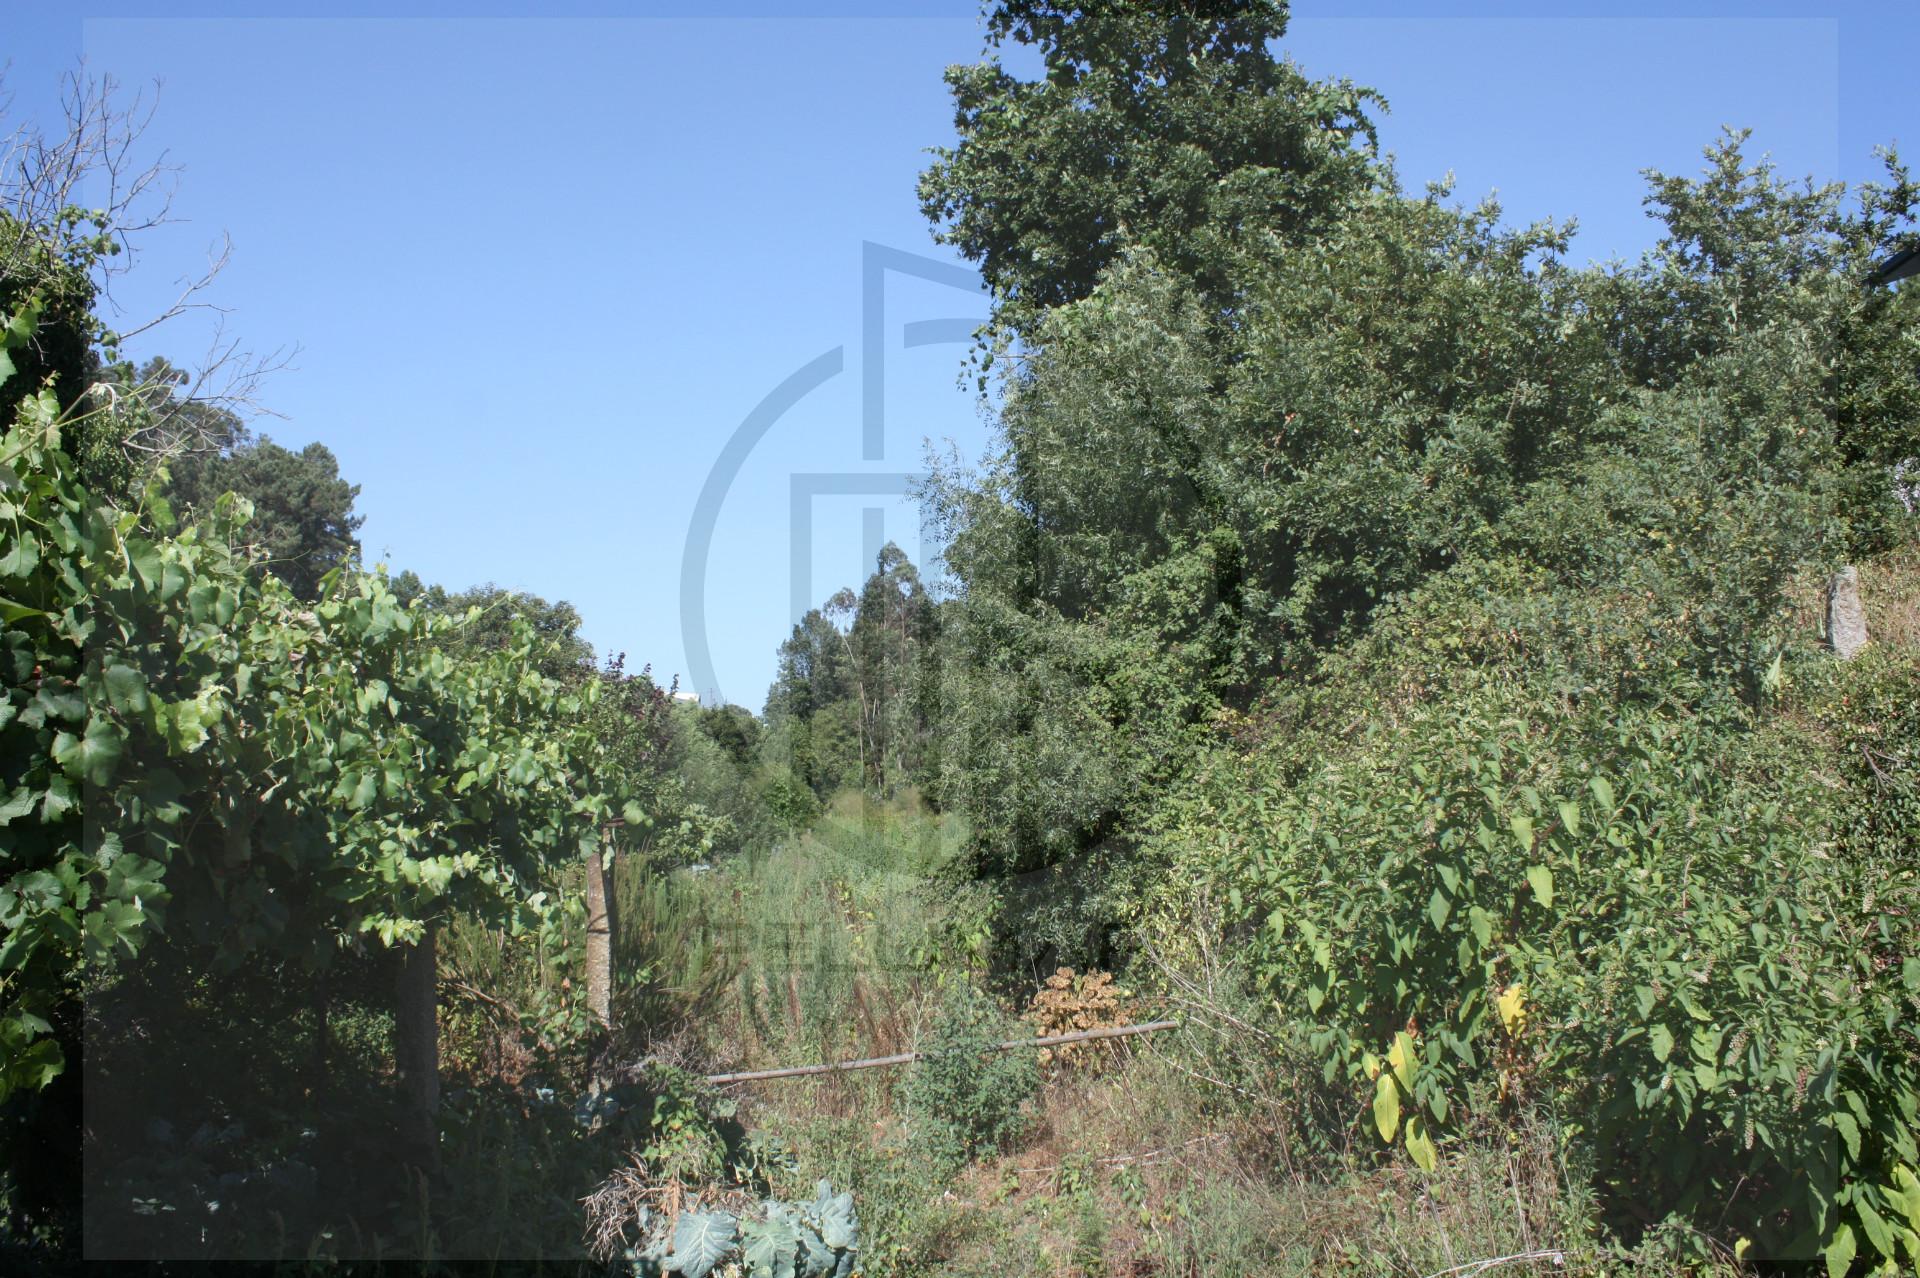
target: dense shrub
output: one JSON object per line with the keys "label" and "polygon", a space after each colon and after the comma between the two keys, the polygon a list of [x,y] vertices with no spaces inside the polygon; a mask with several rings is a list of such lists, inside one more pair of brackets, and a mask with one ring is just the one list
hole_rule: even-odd
{"label": "dense shrub", "polygon": [[[1710,1236],[1759,1256],[1806,1258],[1832,1240],[1891,1258],[1906,1246],[1905,1178],[1914,1166],[1920,1059],[1910,1027],[1920,979],[1915,953],[1920,894],[1909,838],[1887,822],[1914,784],[1901,753],[1920,674],[1911,659],[1880,658],[1837,671],[1826,658],[1774,668],[1772,686],[1792,685],[1798,711],[1754,713],[1734,695],[1628,696],[1596,667],[1608,663],[1647,689],[1663,675],[1699,689],[1697,673],[1645,667],[1675,648],[1660,618],[1624,614],[1597,646],[1456,598],[1440,615],[1411,606],[1310,694],[1275,710],[1268,743],[1247,755],[1221,750],[1161,812],[1153,848],[1171,863],[1161,916],[1170,932],[1195,879],[1228,904],[1229,926],[1284,1015],[1308,1020],[1329,1082],[1345,1081],[1372,1106],[1365,1124],[1431,1167],[1450,1139],[1543,1103],[1596,1158],[1596,1175],[1617,1224],[1630,1235],[1665,1225],[1680,1242]],[[1589,600],[1577,615],[1606,616]]]}
{"label": "dense shrub", "polygon": [[1038,1069],[1030,1052],[993,1052],[993,1044],[1011,1036],[1012,1023],[985,994],[964,981],[951,982],[931,1028],[918,1045],[920,1056],[905,1084],[915,1146],[941,1174],[949,1174],[975,1155],[997,1151],[1018,1136],[1027,1124],[1025,1105],[1038,1084]]}

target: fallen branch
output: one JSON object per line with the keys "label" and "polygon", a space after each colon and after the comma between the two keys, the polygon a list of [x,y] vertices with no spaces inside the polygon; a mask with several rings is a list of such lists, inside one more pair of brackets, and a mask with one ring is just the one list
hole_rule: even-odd
{"label": "fallen branch", "polygon": [[521,1014],[516,1008],[497,998],[461,981],[448,979],[441,982],[444,987],[498,1010],[502,1014],[511,1020],[516,1022],[522,1019]]}
{"label": "fallen branch", "polygon": [[1563,1251],[1554,1248],[1528,1251],[1472,1262],[1436,1272],[1426,1278],[1446,1278],[1450,1275],[1463,1275],[1478,1274],[1509,1263],[1525,1261],[1550,1260],[1556,1266],[1565,1265],[1566,1256]]}
{"label": "fallen branch", "polygon": [[[907,1052],[887,1056],[822,1064],[710,1075],[704,1081],[717,1086],[781,1078],[818,1075],[853,1070],[911,1063],[924,1053]],[[1115,1038],[1173,1028],[1178,1024],[1173,1021],[1158,1021],[1144,1024],[1089,1030],[1029,1039],[1012,1040],[993,1044],[991,1051],[1046,1047],[1090,1040]]]}

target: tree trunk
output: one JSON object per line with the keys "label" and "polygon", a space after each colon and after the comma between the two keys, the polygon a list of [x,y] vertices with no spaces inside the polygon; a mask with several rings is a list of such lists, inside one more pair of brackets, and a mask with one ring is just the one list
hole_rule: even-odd
{"label": "tree trunk", "polygon": [[317,1101],[330,1091],[330,1034],[329,1030],[330,1000],[328,983],[330,971],[323,968],[313,974],[313,983],[310,989],[310,1011],[314,1021],[311,1064],[313,1079],[310,1091]]}
{"label": "tree trunk", "polygon": [[407,1129],[401,1134],[409,1159],[430,1167],[437,1163],[437,1140],[435,1123],[439,1094],[437,1043],[437,964],[434,926],[429,924],[420,942],[401,951],[396,986],[396,1065],[407,1113]]}
{"label": "tree trunk", "polygon": [[611,996],[612,986],[613,894],[612,889],[611,848],[609,839],[607,845],[596,849],[586,857],[586,893],[587,913],[585,951],[585,977],[590,1011],[609,1036],[613,1027]]}

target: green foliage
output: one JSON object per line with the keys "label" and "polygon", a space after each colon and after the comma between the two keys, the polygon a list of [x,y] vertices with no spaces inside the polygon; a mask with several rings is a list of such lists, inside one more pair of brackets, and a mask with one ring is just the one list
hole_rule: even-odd
{"label": "green foliage", "polygon": [[[1910,950],[1910,856],[1886,818],[1903,802],[1900,775],[1898,691],[1877,691],[1873,745],[1832,754],[1832,738],[1862,733],[1824,717],[1819,748],[1839,789],[1808,779],[1776,696],[1798,676],[1782,597],[1792,575],[1897,534],[1894,474],[1914,457],[1910,304],[1860,289],[1872,262],[1911,224],[1917,193],[1898,162],[1847,211],[1840,187],[1791,186],[1729,134],[1696,179],[1650,173],[1649,207],[1666,234],[1638,264],[1568,269],[1562,228],[1504,229],[1497,204],[1467,209],[1402,193],[1388,165],[1329,142],[1324,185],[1250,213],[1236,168],[1208,138],[1247,111],[1332,126],[1266,49],[1273,12],[1112,15],[1005,4],[988,29],[1038,46],[1049,75],[1022,85],[994,66],[953,73],[962,142],[925,176],[928,215],[987,270],[999,323],[1025,346],[1006,382],[1000,447],[978,476],[947,472],[934,485],[962,592],[942,617],[947,758],[939,797],[969,819],[975,873],[1066,884],[1084,864],[1109,883],[1088,916],[1113,931],[1144,916],[1150,951],[1188,946],[1195,887],[1227,908],[1230,940],[1312,1038],[1329,1080],[1371,1110],[1368,1126],[1431,1170],[1452,1142],[1539,1099],[1567,1116],[1610,1206],[1650,1208],[1682,1240],[1737,1228],[1757,1255],[1805,1257],[1849,1237],[1893,1260],[1892,1186],[1912,1155],[1916,1071],[1897,956]],[[1005,931],[1035,937],[1061,892],[1011,893]],[[1236,76],[1287,81],[1290,92],[1229,107],[1206,90]],[[1187,160],[1217,183],[1221,204],[1176,198]],[[1136,122],[1124,145],[1085,146],[1112,118]]]}
{"label": "green foliage", "polygon": [[577,610],[564,600],[552,603],[536,595],[486,584],[455,592],[436,585],[425,585],[413,572],[405,572],[393,580],[394,594],[410,607],[417,599],[426,610],[464,621],[454,641],[469,650],[496,651],[513,647],[516,624],[528,624],[540,641],[535,649],[544,674],[566,683],[578,677],[594,660],[593,649],[578,633],[582,620]]}
{"label": "green foliage", "polygon": [[684,828],[664,842],[673,846],[673,854],[664,863],[725,857],[770,840],[777,822],[760,785],[757,752],[760,736],[760,723],[741,707],[729,706],[707,709],[676,701],[667,719],[665,749],[653,771],[670,780],[650,806],[656,810],[656,829],[675,817]]}
{"label": "green foliage", "polygon": [[[250,502],[255,512],[246,529],[256,562],[286,583],[298,599],[317,599],[324,575],[357,557],[360,548],[354,534],[363,520],[351,511],[360,488],[341,479],[336,458],[324,444],[315,442],[294,453],[264,436],[255,438],[231,411],[192,403],[172,403],[169,399],[147,405],[147,412],[195,419],[174,427],[194,444],[170,462],[167,498],[184,519],[211,511],[221,495],[233,491]],[[185,375],[151,367],[142,370],[141,382],[172,390],[171,381]]]}
{"label": "green foliage", "polygon": [[[1274,13],[1103,15],[1012,4],[993,11],[989,30],[1038,44],[1049,78],[1024,85],[993,69],[959,75],[963,145],[929,170],[930,213],[989,267],[1000,324],[1019,333],[1022,357],[1006,376],[1000,443],[977,476],[948,469],[930,486],[961,593],[941,614],[943,762],[935,797],[967,815],[982,874],[1028,874],[1123,838],[1135,797],[1179,773],[1198,724],[1254,704],[1269,679],[1293,680],[1365,632],[1383,604],[1452,569],[1515,558],[1570,583],[1606,582],[1648,597],[1674,621],[1676,661],[1752,697],[1778,646],[1778,593],[1789,572],[1894,534],[1896,468],[1919,453],[1902,409],[1915,385],[1907,304],[1862,292],[1866,270],[1911,221],[1916,192],[1897,162],[1846,211],[1839,187],[1801,189],[1743,153],[1744,134],[1721,139],[1698,179],[1652,174],[1648,205],[1667,233],[1640,262],[1575,270],[1562,263],[1568,231],[1551,223],[1509,230],[1496,203],[1454,207],[1443,187],[1407,194],[1384,161],[1327,162],[1341,193],[1256,214],[1194,202],[1123,201],[1124,212],[1028,227],[1025,210],[1079,197],[1068,137],[1099,126],[1110,100],[1141,100],[1141,148],[1192,145],[1225,193],[1238,174],[1181,113],[1215,74],[1296,81],[1251,32],[1278,28]],[[1313,112],[1300,101],[1208,106],[1208,130],[1256,110]],[[1121,159],[1111,180],[1183,180],[1170,159],[1141,179]],[[1058,146],[1067,181],[1022,167]],[[1199,50],[1178,75],[1159,59]],[[1038,234],[1072,242],[1037,252]]]}
{"label": "green foliage", "polygon": [[721,1210],[684,1210],[672,1224],[643,1206],[639,1221],[643,1244],[628,1250],[625,1257],[635,1278],[677,1273],[687,1278],[701,1278],[724,1265],[735,1264],[746,1278],[850,1278],[859,1258],[859,1224],[851,1193],[835,1194],[829,1181],[819,1180],[813,1199],[791,1202],[768,1198],[738,1217]]}
{"label": "green foliage", "polygon": [[934,609],[914,567],[890,542],[878,553],[875,570],[857,596],[849,588],[837,592],[822,609],[809,610],[779,649],[779,665],[766,702],[767,730],[763,752],[774,773],[768,784],[789,824],[804,824],[805,802],[796,804],[796,786],[805,785],[820,799],[843,787],[863,789],[883,799],[928,773],[936,741],[931,716]]}
{"label": "green foliage", "polygon": [[699,729],[719,747],[736,767],[744,771],[752,767],[757,757],[764,729],[762,723],[744,707],[729,704],[702,708],[696,713]]}
{"label": "green foliage", "polygon": [[[1551,1104],[1574,1139],[1601,1152],[1595,1176],[1626,1229],[1628,1208],[1745,1238],[1756,1256],[1809,1258],[1844,1222],[1888,1215],[1887,1190],[1913,1160],[1920,1068],[1905,1030],[1920,969],[1906,963],[1920,894],[1910,856],[1886,856],[1885,789],[1842,736],[1724,702],[1685,708],[1668,699],[1617,699],[1601,665],[1611,656],[1630,669],[1673,640],[1658,617],[1638,642],[1594,648],[1456,602],[1441,611],[1408,610],[1329,672],[1323,687],[1276,710],[1259,750],[1215,755],[1166,806],[1153,844],[1169,858],[1157,926],[1174,935],[1194,884],[1228,906],[1230,933],[1287,1015],[1308,1021],[1328,1082],[1368,1094],[1373,1128],[1427,1169],[1444,1156],[1449,1133],[1473,1133],[1525,1104]],[[1905,725],[1919,674],[1910,661],[1807,672],[1822,720],[1845,721],[1835,693],[1872,707],[1848,732],[1877,740]]]}
{"label": "green foliage", "polygon": [[655,1042],[692,1034],[729,1059],[769,1065],[867,1055],[876,1042],[895,1042],[915,1008],[923,966],[941,943],[948,892],[935,873],[952,857],[958,832],[907,803],[867,805],[848,793],[811,830],[700,868],[659,875],[623,871],[618,887],[620,924],[615,966],[628,981],[616,995],[638,1055]]}
{"label": "green foliage", "polygon": [[[61,445],[58,399],[47,389],[26,399],[0,447],[0,610],[5,610],[6,698],[0,705],[0,821],[9,825],[0,912],[8,924],[0,1034],[9,1047],[0,1093],[41,1086],[62,1067],[48,1016],[78,967],[136,953],[151,929],[217,942],[221,962],[236,966],[259,948],[313,956],[367,933],[387,945],[410,942],[447,913],[468,911],[509,927],[527,926],[551,906],[549,870],[597,844],[597,825],[637,798],[633,752],[586,727],[603,685],[590,679],[564,691],[539,671],[532,629],[516,622],[504,646],[479,649],[459,641],[467,621],[403,605],[382,576],[331,572],[308,609],[276,578],[254,576],[241,546],[250,505],[224,496],[204,521],[178,529],[160,477],[128,509],[84,488]],[[31,337],[30,325],[8,331],[9,349]]]}
{"label": "green foliage", "polygon": [[92,313],[98,289],[93,273],[97,265],[120,250],[104,211],[71,206],[55,211],[51,225],[25,225],[9,211],[0,211],[0,333],[0,425],[12,424],[42,392],[53,391],[56,417],[69,417],[67,447],[88,487],[124,495],[134,482],[135,466],[120,447],[122,421],[91,403],[88,391],[102,371],[101,345],[111,337]]}
{"label": "green foliage", "polygon": [[1310,80],[1268,48],[1286,28],[1286,6],[1271,2],[1186,8],[1065,4],[1016,0],[986,10],[989,53],[1011,42],[1040,54],[1046,74],[1033,82],[1015,78],[995,58],[947,70],[959,145],[940,149],[919,183],[922,208],[946,241],[979,266],[995,297],[997,322],[1022,336],[1048,309],[1082,299],[1121,252],[1138,245],[1156,253],[1211,300],[1230,308],[1239,288],[1230,266],[1244,241],[1271,238],[1292,245],[1324,225],[1344,201],[1367,184],[1374,138],[1366,112],[1377,96],[1345,82]]}
{"label": "green foliage", "polygon": [[1015,1034],[1015,1022],[1003,1015],[990,998],[966,981],[951,981],[931,1027],[918,1044],[919,1055],[905,1084],[915,1146],[941,1176],[949,1175],[975,1156],[997,1152],[1021,1134],[1029,1120],[1024,1108],[1038,1086],[1038,1070],[1032,1054],[1023,1051],[995,1052],[992,1045]]}

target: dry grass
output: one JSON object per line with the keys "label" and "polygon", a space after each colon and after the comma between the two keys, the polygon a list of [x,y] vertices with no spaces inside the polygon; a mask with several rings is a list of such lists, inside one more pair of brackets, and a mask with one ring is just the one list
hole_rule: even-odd
{"label": "dry grass", "polygon": [[971,1169],[938,1198],[937,1245],[917,1249],[926,1271],[953,1275],[1022,1272],[1065,1278],[1215,1278],[1323,1274],[1420,1277],[1507,1256],[1506,1273],[1600,1274],[1609,1266],[1587,1230],[1589,1207],[1556,1155],[1550,1131],[1521,1131],[1507,1148],[1453,1148],[1436,1174],[1422,1174],[1401,1158],[1361,1149],[1288,1171],[1274,1156],[1281,1137],[1256,1118],[1197,1087],[1178,1061],[1137,1051],[1095,1077],[1058,1077],[1045,1089],[1033,1137],[1017,1151]]}
{"label": "dry grass", "polygon": [[1866,612],[1870,642],[1913,652],[1920,652],[1920,542],[1914,542],[1861,565],[1859,571],[1862,602]]}
{"label": "dry grass", "polygon": [[[1920,651],[1920,541],[1914,541],[1856,565],[1870,642],[1910,652]],[[1785,593],[1790,629],[1810,642],[1825,642],[1826,577],[1804,572],[1791,580]]]}

